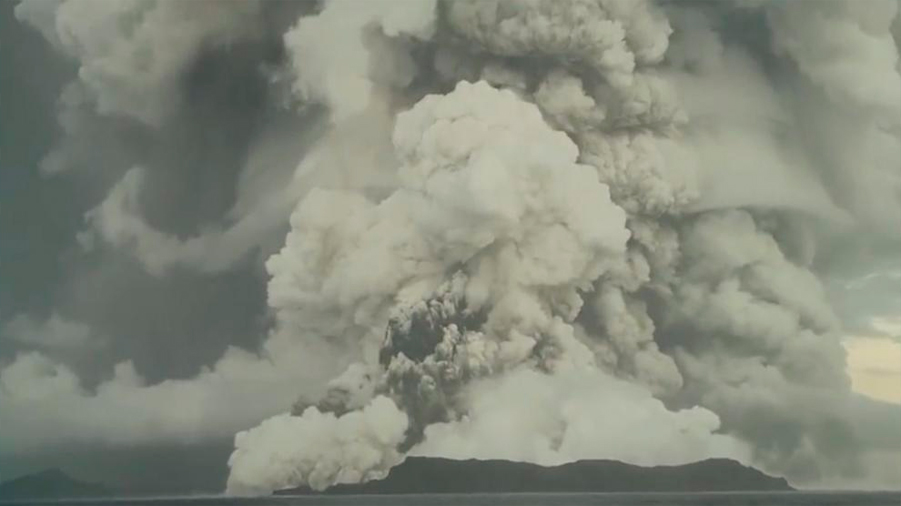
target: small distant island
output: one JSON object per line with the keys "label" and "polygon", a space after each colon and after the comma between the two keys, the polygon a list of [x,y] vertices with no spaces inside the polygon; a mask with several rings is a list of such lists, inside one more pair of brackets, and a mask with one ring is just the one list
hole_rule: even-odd
{"label": "small distant island", "polygon": [[[729,459],[713,459],[677,466],[642,467],[609,460],[586,460],[551,467],[501,460],[456,460],[426,457],[409,457],[401,464],[392,469],[386,478],[365,483],[336,485],[321,492],[304,487],[276,491],[275,495],[349,495],[374,494],[517,493],[668,492],[794,491],[784,478],[773,477]],[[75,498],[99,498],[119,495],[106,486],[77,480],[58,469],[50,469],[0,483],[0,501]]]}
{"label": "small distant island", "polygon": [[773,477],[729,459],[713,459],[677,466],[642,467],[609,460],[584,460],[552,467],[501,460],[456,460],[426,457],[409,457],[401,464],[392,469],[386,478],[359,484],[339,484],[322,491],[301,487],[276,491],[275,495],[317,495],[469,493],[653,492],[794,491],[784,478]]}
{"label": "small distant island", "polygon": [[40,472],[26,475],[0,483],[0,501],[35,499],[86,498],[108,497],[114,495],[111,490],[100,484],[82,482],[74,479],[59,469],[50,469]]}

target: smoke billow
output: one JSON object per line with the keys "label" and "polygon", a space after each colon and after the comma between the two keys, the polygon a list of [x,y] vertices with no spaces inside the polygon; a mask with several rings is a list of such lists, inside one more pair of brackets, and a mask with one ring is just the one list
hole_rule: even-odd
{"label": "smoke billow", "polygon": [[[64,134],[56,155],[78,147],[99,116],[126,122],[144,132],[162,132],[192,105],[188,75],[206,55],[234,51],[238,70],[260,90],[259,104],[228,104],[190,120],[214,131],[219,113],[254,111],[232,206],[217,225],[179,234],[144,216],[157,167],[128,155],[107,195],[86,216],[83,246],[123,250],[157,278],[185,269],[215,277],[257,253],[264,258],[272,329],[255,354],[234,349],[194,379],[144,386],[126,363],[94,393],[82,392],[72,371],[40,354],[22,355],[0,375],[6,404],[60,394],[98,404],[108,397],[226,396],[230,388],[249,398],[267,390],[304,392],[291,410],[251,427],[244,416],[230,461],[229,494],[260,494],[300,484],[320,489],[382,477],[408,454],[510,459],[552,464],[585,458],[608,458],[652,466],[727,456],[786,477],[796,484],[877,482],[897,486],[901,440],[881,436],[900,414],[867,405],[850,392],[839,320],[823,286],[834,244],[894,245],[901,229],[901,86],[897,1],[695,2],[588,0],[380,0],[366,3],[336,0],[300,5],[265,2],[111,2],[26,0],[15,12],[80,66],[61,103]],[[52,153],[46,172],[63,171]]]}

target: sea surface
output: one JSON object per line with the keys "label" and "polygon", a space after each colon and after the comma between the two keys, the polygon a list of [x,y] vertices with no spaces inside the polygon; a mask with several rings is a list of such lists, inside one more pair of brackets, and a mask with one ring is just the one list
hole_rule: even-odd
{"label": "sea surface", "polygon": [[210,496],[141,498],[90,500],[49,500],[21,502],[3,502],[2,504],[72,506],[96,505],[101,506],[212,506],[216,505],[237,506],[459,506],[901,506],[901,492],[876,493],[822,492],[781,492],[777,493],[647,493],[501,494],[469,494],[333,496],[273,497],[251,498],[217,497]]}

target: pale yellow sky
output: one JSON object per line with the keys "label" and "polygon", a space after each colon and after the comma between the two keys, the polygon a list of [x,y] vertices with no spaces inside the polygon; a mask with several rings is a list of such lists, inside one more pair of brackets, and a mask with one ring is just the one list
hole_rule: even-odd
{"label": "pale yellow sky", "polygon": [[859,337],[855,336],[846,340],[844,344],[848,354],[848,371],[851,378],[853,391],[881,400],[901,404],[901,342],[887,338],[877,337]]}

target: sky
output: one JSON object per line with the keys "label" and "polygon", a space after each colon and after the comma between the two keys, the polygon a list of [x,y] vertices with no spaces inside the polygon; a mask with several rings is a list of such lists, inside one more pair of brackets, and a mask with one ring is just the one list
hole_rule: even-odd
{"label": "sky", "polygon": [[259,494],[301,482],[317,487],[380,476],[408,454],[515,459],[550,464],[582,458],[613,458],[650,465],[725,456],[785,477],[800,487],[901,488],[901,224],[901,19],[897,0],[862,2],[599,2],[287,1],[25,0],[0,2],[0,479],[51,467],[141,493],[219,492]]}

